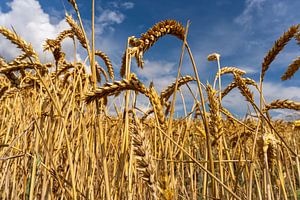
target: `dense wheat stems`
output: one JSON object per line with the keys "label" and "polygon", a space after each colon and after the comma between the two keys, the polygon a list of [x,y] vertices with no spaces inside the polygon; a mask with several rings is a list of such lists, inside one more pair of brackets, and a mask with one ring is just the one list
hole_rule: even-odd
{"label": "dense wheat stems", "polygon": [[[185,27],[175,20],[166,20],[158,23],[138,38],[133,36],[129,37],[121,71],[126,76],[122,79],[114,74],[116,60],[112,60],[100,49],[96,48],[98,43],[92,36],[90,46],[81,19],[78,6],[75,0],[68,0],[77,14],[76,20],[66,13],[66,19],[69,27],[52,38],[45,39],[44,50],[51,53],[50,61],[46,63],[43,55],[34,50],[32,46],[15,32],[0,26],[0,33],[22,52],[14,58],[0,58],[0,172],[0,199],[131,199],[231,199],[298,199],[300,170],[299,154],[299,120],[292,122],[272,119],[273,109],[286,109],[300,111],[300,103],[292,100],[278,100],[267,102],[261,89],[264,77],[270,65],[289,40],[294,37],[299,44],[300,36],[297,25],[292,27],[277,40],[263,62],[260,89],[255,80],[256,76],[236,67],[222,67],[218,61],[218,71],[212,80],[215,86],[218,78],[226,74],[233,75],[233,80],[221,93],[209,83],[203,84],[200,80],[197,66],[187,40],[190,23]],[[139,77],[131,72],[131,59],[135,57],[139,66],[143,68],[143,55],[162,37],[169,34],[176,37],[183,42],[175,81],[169,83],[167,79],[160,82],[151,82],[138,72]],[[299,68],[299,56],[289,66],[282,79],[286,80],[292,77]],[[62,47],[68,37],[74,44],[74,60]],[[82,51],[76,47],[76,40],[86,49],[90,60],[75,59],[78,54],[83,58]],[[249,112],[245,115],[230,110],[238,103],[242,107],[249,106]],[[257,106],[252,89],[259,91],[261,98],[261,105]],[[245,101],[236,101],[234,89],[245,97]],[[172,56],[161,53],[162,59],[177,60]],[[186,49],[190,60],[185,60],[184,71],[182,65]],[[212,54],[210,60],[219,61],[217,54]],[[190,64],[193,68],[194,77],[188,74]],[[92,74],[88,67],[96,66],[96,73]],[[177,99],[177,91],[181,92],[181,101]],[[91,31],[96,32],[92,21]],[[113,58],[120,56],[116,50]],[[94,74],[98,80],[95,86]],[[234,98],[223,98],[227,95]],[[92,18],[96,19],[94,15],[92,10]]]}

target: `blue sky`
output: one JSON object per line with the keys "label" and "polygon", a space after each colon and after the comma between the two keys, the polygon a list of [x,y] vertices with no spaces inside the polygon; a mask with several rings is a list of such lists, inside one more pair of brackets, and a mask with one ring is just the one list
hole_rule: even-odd
{"label": "blue sky", "polygon": [[[96,40],[97,48],[102,50],[110,56],[117,71],[120,65],[120,61],[128,37],[133,35],[138,36],[159,21],[166,19],[176,19],[185,25],[188,19],[192,22],[189,30],[188,41],[194,54],[202,82],[206,84],[207,80],[212,83],[216,69],[216,63],[211,63],[206,60],[207,55],[213,52],[221,53],[221,66],[236,66],[246,70],[248,77],[258,80],[262,60],[277,38],[292,25],[300,23],[300,1],[294,0],[199,0],[182,1],[178,0],[169,1],[165,0],[157,1],[125,1],[121,0],[113,1],[96,0],[96,27],[97,31]],[[47,38],[54,38],[57,33],[69,27],[64,21],[64,8],[68,12],[74,14],[72,8],[66,0],[0,0],[0,25],[8,27],[13,26],[20,35],[30,42],[45,60],[50,59],[49,55],[42,53],[42,42]],[[147,84],[153,80],[159,91],[175,79],[182,43],[176,38],[168,36],[163,38],[150,49],[144,56],[146,64],[144,71],[134,70]],[[300,73],[297,73],[291,81],[282,82],[280,78],[286,68],[299,54],[299,47],[292,41],[277,58],[271,66],[265,78],[265,96],[267,101],[287,98],[300,101]],[[233,91],[229,96],[224,99],[224,106],[240,116],[246,111],[247,105],[237,91]],[[86,29],[89,33],[90,21],[90,0],[77,0]],[[8,48],[9,44],[0,36],[0,55],[12,59],[19,52],[12,48]],[[192,74],[192,68],[186,56],[184,63],[183,74]],[[72,54],[72,43],[68,41],[64,44],[66,52]],[[233,79],[229,75],[223,79],[224,86]],[[288,113],[284,111],[277,111],[275,116],[283,116]],[[77,55],[84,60],[85,54],[80,50]],[[186,101],[188,105],[192,105],[192,99],[187,97]],[[146,103],[141,101],[141,107]],[[182,107],[179,102],[178,108]]]}

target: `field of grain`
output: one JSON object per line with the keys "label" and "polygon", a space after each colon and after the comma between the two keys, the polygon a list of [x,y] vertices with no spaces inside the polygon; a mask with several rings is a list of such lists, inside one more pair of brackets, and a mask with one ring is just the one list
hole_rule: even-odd
{"label": "field of grain", "polygon": [[[4,58],[0,58],[0,199],[115,199],[183,199],[269,199],[300,199],[300,193],[300,121],[290,122],[271,119],[269,111],[273,109],[283,109],[300,110],[300,102],[282,99],[271,102],[265,102],[263,92],[264,77],[272,62],[288,42],[294,37],[300,46],[300,36],[299,25],[292,26],[276,41],[262,62],[260,81],[256,82],[247,76],[246,72],[236,67],[220,67],[220,54],[215,53],[208,55],[208,61],[215,62],[219,69],[214,82],[210,84],[200,78],[188,41],[189,21],[185,26],[174,20],[160,21],[139,37],[129,37],[122,61],[119,81],[115,77],[115,67],[105,53],[95,48],[94,36],[89,42],[75,0],[69,0],[76,13],[76,19],[66,13],[66,20],[70,28],[62,32],[56,37],[45,41],[44,50],[53,53],[53,63],[43,63],[31,45],[25,41],[12,30],[0,26],[0,33],[23,52],[10,63]],[[152,46],[166,35],[177,37],[182,46],[182,51],[178,68],[176,81],[160,92],[155,89],[155,83],[146,86],[139,77],[130,71],[133,62],[143,69],[143,56]],[[238,89],[254,112],[242,119],[235,118],[233,113],[222,106],[222,98],[230,93],[233,88]],[[184,99],[180,92],[180,87],[194,82],[197,86],[197,92],[191,92],[194,102],[192,111],[179,118],[174,117],[177,97]],[[74,46],[74,55],[79,47],[87,50],[88,60],[68,62],[60,45],[67,37],[79,42],[80,46]],[[188,54],[195,74],[181,75],[183,54]],[[143,113],[136,106],[137,95],[142,95],[149,99],[151,106],[147,112]],[[281,80],[290,79],[300,66],[299,56],[287,69]],[[124,104],[113,104],[116,115],[112,115],[108,105],[112,105],[111,99],[117,97],[123,99]],[[232,75],[232,84],[222,86],[221,79],[224,74]],[[259,92],[261,99],[254,101],[253,88]],[[105,67],[99,65],[99,60],[104,63]]]}

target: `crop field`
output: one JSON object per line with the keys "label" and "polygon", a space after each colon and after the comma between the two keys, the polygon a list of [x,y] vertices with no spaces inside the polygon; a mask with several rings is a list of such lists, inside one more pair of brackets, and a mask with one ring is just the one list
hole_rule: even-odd
{"label": "crop field", "polygon": [[[206,199],[220,199],[263,200],[292,199],[296,200],[300,198],[300,121],[273,120],[270,111],[274,109],[300,110],[300,103],[285,98],[266,103],[263,90],[264,78],[271,64],[276,57],[292,39],[300,44],[300,25],[293,25],[278,38],[274,38],[274,44],[261,62],[260,82],[251,79],[244,70],[231,66],[220,66],[220,55],[216,53],[209,54],[207,59],[220,67],[213,83],[209,83],[200,76],[188,41],[189,21],[186,25],[174,20],[160,21],[139,37],[129,37],[122,59],[122,66],[117,68],[106,54],[95,47],[93,22],[91,40],[87,35],[75,0],[68,0],[74,9],[74,15],[66,14],[65,19],[69,27],[54,38],[45,39],[44,50],[53,54],[53,62],[44,63],[31,45],[23,39],[12,29],[0,26],[0,33],[23,52],[11,62],[0,57],[0,199],[105,199],[109,200],[130,199],[163,199],[167,200]],[[147,50],[165,37],[175,37],[182,46],[182,51],[178,58],[180,62],[176,70],[177,74],[176,81],[159,92],[155,87],[155,82],[147,85],[132,71],[133,63],[137,63],[138,67],[143,68]],[[222,106],[222,98],[230,94],[233,89],[237,89],[253,112],[242,119],[238,118],[229,110]],[[80,47],[87,52],[87,59],[82,61],[76,60],[68,62],[60,44],[67,38],[74,40],[74,56]],[[175,117],[176,100],[185,98],[179,88],[188,87],[194,102],[192,111],[185,111],[182,117]],[[282,80],[291,79],[300,66],[300,57],[292,61],[282,76]],[[142,112],[136,105],[138,96],[145,96],[151,104],[147,112]],[[183,75],[181,72],[183,55],[188,55],[190,64],[194,73]],[[232,77],[232,82],[228,85],[221,85],[222,75]],[[121,98],[123,103],[116,104],[113,98]],[[191,83],[197,86],[196,92],[189,88]],[[254,99],[254,90],[259,93],[259,100]]]}

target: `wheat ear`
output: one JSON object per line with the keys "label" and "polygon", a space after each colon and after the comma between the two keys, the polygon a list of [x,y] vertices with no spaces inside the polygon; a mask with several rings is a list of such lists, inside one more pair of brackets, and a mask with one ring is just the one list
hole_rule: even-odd
{"label": "wheat ear", "polygon": [[275,109],[285,109],[300,110],[300,102],[296,102],[289,100],[276,100],[270,103],[271,104],[266,105],[266,110]]}
{"label": "wheat ear", "polygon": [[292,78],[293,75],[297,72],[300,67],[300,58],[298,55],[297,59],[294,60],[288,67],[288,68],[285,73],[281,78],[282,80],[286,80]]}
{"label": "wheat ear", "polygon": [[[161,99],[163,99],[168,100],[170,97],[175,91],[174,92],[176,82],[173,82],[173,83],[169,85],[165,90],[164,88],[160,94]],[[187,76],[181,77],[178,79],[178,89],[183,85],[189,82],[197,80],[193,77],[188,75]]]}
{"label": "wheat ear", "polygon": [[222,119],[219,110],[220,110],[220,106],[219,101],[217,95],[217,91],[215,90],[213,90],[212,86],[208,84],[206,88],[209,103],[210,115],[210,122],[209,120],[210,134],[215,138],[215,142],[223,133],[223,128]]}
{"label": "wheat ear", "polygon": [[235,74],[234,73],[234,78],[238,88],[240,89],[241,93],[246,99],[248,101],[251,103],[254,102],[254,98],[253,94],[246,84],[246,83],[239,75]]}
{"label": "wheat ear", "polygon": [[295,26],[291,26],[275,43],[273,47],[272,47],[264,58],[264,60],[262,64],[261,79],[262,82],[265,74],[273,60],[274,60],[279,53],[285,46],[294,36],[298,31],[299,27],[299,25],[293,25]]}
{"label": "wheat ear", "polygon": [[14,44],[20,49],[24,52],[25,52],[27,56],[31,56],[32,57],[38,62],[39,62],[39,59],[37,54],[34,50],[33,47],[15,33],[11,31],[4,27],[0,26],[0,33],[9,40],[10,40],[10,42]]}
{"label": "wheat ear", "polygon": [[[129,42],[130,46],[135,48],[135,51],[134,56],[136,57],[137,63],[139,67],[143,68],[144,63],[143,58],[143,54],[152,46],[162,37],[168,34],[175,36],[181,40],[183,40],[184,39],[185,29],[182,25],[182,24],[174,20],[166,20],[160,22],[156,24],[146,32],[147,33],[142,34],[140,38],[136,38],[132,37]],[[125,53],[122,58],[122,64],[120,72],[120,76],[124,77],[126,66],[125,57]]]}
{"label": "wheat ear", "polygon": [[246,71],[240,69],[236,67],[222,67],[219,73],[219,71],[218,71],[215,77],[215,81],[214,81],[215,83],[218,77],[223,75],[226,74],[230,73],[234,74],[234,73],[239,75],[241,76],[247,73],[246,72]]}
{"label": "wheat ear", "polygon": [[114,80],[114,70],[111,62],[108,56],[103,52],[99,50],[96,50],[95,53],[95,55],[99,56],[104,62],[107,68],[109,75],[112,80]]}
{"label": "wheat ear", "polygon": [[159,192],[160,190],[156,175],[156,166],[152,158],[151,153],[151,147],[149,139],[149,137],[145,136],[145,133],[142,127],[142,124],[140,123],[138,118],[134,114],[134,121],[133,119],[134,124],[131,125],[131,126],[132,144],[134,152],[135,157],[137,161],[136,163],[136,167],[139,174],[142,179],[147,185],[151,191],[154,198],[157,199],[159,198],[160,194]]}
{"label": "wheat ear", "polygon": [[84,34],[82,30],[75,20],[72,17],[72,16],[66,13],[66,20],[68,24],[69,24],[73,31],[76,37],[82,46],[83,47],[86,49],[87,47],[87,45]]}

